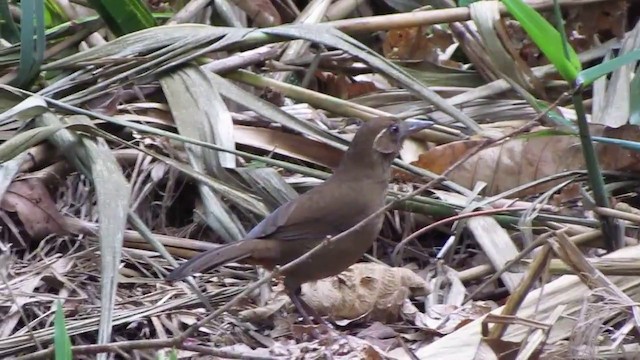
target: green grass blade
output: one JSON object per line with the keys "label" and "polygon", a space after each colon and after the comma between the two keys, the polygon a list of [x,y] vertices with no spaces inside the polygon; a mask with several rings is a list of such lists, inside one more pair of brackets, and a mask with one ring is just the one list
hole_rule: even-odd
{"label": "green grass blade", "polygon": [[45,43],[44,8],[44,4],[42,0],[22,0],[21,5],[22,14],[21,17],[21,26],[20,37],[21,41],[20,54],[20,61],[18,69],[18,75],[10,84],[17,87],[26,88],[34,81],[38,74],[44,57]]}
{"label": "green grass blade", "polygon": [[523,28],[548,59],[556,67],[563,78],[572,83],[576,78],[581,68],[581,64],[574,49],[567,44],[566,50],[568,54],[569,58],[565,56],[563,48],[564,47],[561,34],[545,19],[536,11],[521,0],[502,0],[502,1],[511,15],[518,20]]}
{"label": "green grass blade", "polygon": [[60,6],[55,0],[46,0],[44,4],[45,5],[44,22],[46,28],[50,28],[59,25],[68,21],[69,20],[66,15],[64,11]]}
{"label": "green grass blade", "polygon": [[629,123],[635,125],[640,125],[640,70],[637,70],[630,84],[630,109]]}
{"label": "green grass blade", "polygon": [[71,340],[67,332],[64,314],[61,303],[60,301],[57,301],[55,316],[54,321],[54,348],[55,360],[72,360]]}
{"label": "green grass blade", "polygon": [[634,151],[640,151],[640,142],[633,141],[629,140],[620,139],[604,137],[599,137],[595,136],[591,138],[595,142],[614,145],[620,146],[622,148]]}
{"label": "green grass blade", "polygon": [[19,42],[20,37],[20,33],[12,17],[9,9],[9,5],[7,0],[0,0],[0,36],[9,42],[13,44]]}
{"label": "green grass blade", "polygon": [[12,159],[19,154],[44,141],[57,132],[66,127],[62,125],[56,126],[48,126],[38,127],[19,133],[0,145],[0,164],[1,164]]}
{"label": "green grass blade", "polygon": [[602,63],[579,72],[576,82],[584,87],[589,85],[602,76],[606,75],[629,63],[640,60],[640,50],[634,50],[624,55]]}
{"label": "green grass blade", "polygon": [[117,36],[119,36],[155,26],[156,24],[154,17],[146,6],[142,0],[89,0],[89,2],[92,6],[100,15],[104,20],[111,31]]}

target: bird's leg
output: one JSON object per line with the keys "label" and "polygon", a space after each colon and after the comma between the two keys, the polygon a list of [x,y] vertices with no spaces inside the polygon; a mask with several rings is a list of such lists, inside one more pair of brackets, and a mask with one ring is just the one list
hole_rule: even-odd
{"label": "bird's leg", "polygon": [[302,316],[304,321],[309,325],[315,325],[311,320],[309,316],[310,315],[314,318],[316,322],[327,327],[329,329],[333,329],[333,326],[317,313],[317,311],[309,305],[300,297],[301,291],[301,286],[293,287],[293,288],[285,286],[288,294],[294,305],[298,311]]}
{"label": "bird's leg", "polygon": [[[309,316],[305,308],[302,304],[304,301],[300,298],[299,294],[302,288],[298,287],[293,289],[286,287],[286,291],[292,302],[302,317],[304,322],[308,325],[314,325]],[[309,306],[306,303],[304,304]]]}

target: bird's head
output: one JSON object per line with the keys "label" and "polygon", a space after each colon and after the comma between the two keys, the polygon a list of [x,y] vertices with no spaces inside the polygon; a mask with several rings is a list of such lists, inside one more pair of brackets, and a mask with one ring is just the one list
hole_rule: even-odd
{"label": "bird's head", "polygon": [[403,141],[410,135],[424,129],[431,127],[434,123],[428,120],[408,119],[403,121],[390,117],[380,117],[366,121],[357,132],[353,139],[340,167],[345,168],[376,168],[380,166],[388,168],[391,162],[399,153],[402,148]]}
{"label": "bird's head", "polygon": [[[433,125],[432,121],[413,119],[408,119],[403,121],[399,121],[392,118],[377,118],[366,123],[361,131],[369,133],[369,137],[375,134],[371,143],[371,148],[378,153],[395,157],[401,151],[404,140],[410,135]],[[369,132],[367,127],[372,127]]]}

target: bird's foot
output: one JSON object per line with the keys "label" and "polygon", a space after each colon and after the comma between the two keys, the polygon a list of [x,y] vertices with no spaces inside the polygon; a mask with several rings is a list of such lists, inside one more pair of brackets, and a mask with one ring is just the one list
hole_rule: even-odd
{"label": "bird's foot", "polygon": [[324,325],[314,324],[312,325],[302,324],[293,325],[292,330],[295,338],[303,340],[314,340],[323,345],[324,346],[328,346],[346,342],[348,338],[332,326],[328,327]]}

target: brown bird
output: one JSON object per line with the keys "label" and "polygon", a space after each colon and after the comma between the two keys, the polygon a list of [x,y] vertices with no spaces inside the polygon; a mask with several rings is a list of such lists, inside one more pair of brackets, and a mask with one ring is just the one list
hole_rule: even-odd
{"label": "brown bird", "polygon": [[[363,124],[354,137],[340,164],[331,177],[322,184],[279,207],[251,230],[243,240],[204,252],[187,261],[170,273],[167,279],[174,282],[192,274],[206,271],[230,262],[240,262],[263,266],[269,269],[289,263],[315,247],[328,237],[335,236],[351,228],[384,206],[391,170],[391,163],[398,154],[406,137],[413,133],[431,126],[433,122],[412,119],[401,121],[385,117],[371,120]],[[339,274],[357,261],[369,249],[379,233],[384,217],[382,213],[369,220],[355,231],[316,252],[307,260],[283,273],[285,288],[292,301],[305,320],[310,323],[307,313],[312,313],[317,321],[323,321],[312,309],[299,298],[301,284]]]}

